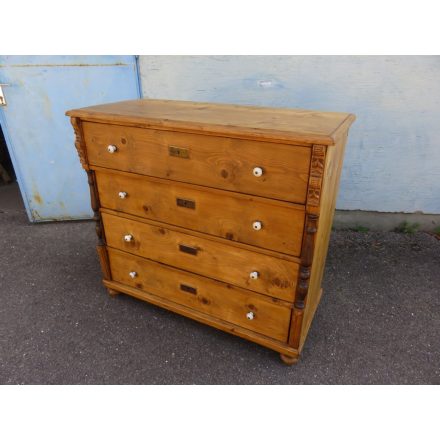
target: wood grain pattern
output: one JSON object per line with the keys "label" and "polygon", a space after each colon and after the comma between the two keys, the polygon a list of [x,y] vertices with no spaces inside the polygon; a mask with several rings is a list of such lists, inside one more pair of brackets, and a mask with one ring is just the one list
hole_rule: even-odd
{"label": "wood grain pattern", "polygon": [[[310,148],[279,144],[190,134],[84,122],[83,127],[89,163],[92,165],[173,180],[299,203],[305,203],[309,175],[310,157]],[[184,148],[189,152],[189,158],[174,157],[169,154],[169,146]],[[260,177],[255,177],[252,170],[256,167],[261,167],[265,173]],[[117,146],[118,150],[111,155],[106,149],[109,144]]]}
{"label": "wood grain pattern", "polygon": [[354,115],[346,113],[312,111],[310,110],[231,105],[182,101],[143,99],[108,104],[68,111],[66,115],[79,117],[84,120],[109,122],[124,125],[135,124],[139,126],[199,133],[221,135],[238,138],[250,138],[262,140],[280,141],[290,143],[302,142],[308,144],[333,145],[335,137],[341,129],[341,125],[345,120],[354,121]]}
{"label": "wood grain pattern", "polygon": [[160,228],[165,226],[169,230],[186,234],[216,242],[228,246],[232,246],[235,248],[247,250],[253,253],[255,252],[287,261],[293,262],[299,264],[301,260],[297,257],[287,254],[277,252],[267,249],[261,248],[238,242],[232,242],[229,240],[216,236],[206,234],[195,230],[191,230],[175,225],[168,224],[150,219],[144,219],[134,215],[123,212],[118,212],[102,207],[100,209],[101,213],[105,213],[132,220],[136,222],[141,221],[141,222],[145,221],[152,225]]}
{"label": "wood grain pattern", "polygon": [[[164,225],[160,226],[154,225],[146,221],[136,221],[103,212],[102,214],[108,246],[134,254],[172,266],[183,269],[241,287],[288,301],[293,301],[299,265],[295,263],[271,257],[207,239],[171,230]],[[180,244],[197,250],[197,256],[179,250]],[[130,233],[134,238],[134,242],[125,242],[123,238]],[[251,279],[249,275],[254,271],[259,272],[259,278],[255,280]]]}
{"label": "wood grain pattern", "polygon": [[[249,291],[180,270],[119,251],[109,249],[110,264],[113,276],[113,280],[151,293],[234,324],[265,335],[286,343],[290,321],[291,309],[289,304]],[[130,278],[129,272],[136,272],[136,278]],[[250,311],[253,315],[252,321],[246,317]]]}
{"label": "wood grain pattern", "polygon": [[259,344],[270,349],[289,356],[297,357],[299,352],[286,344],[266,336],[228,322],[183,305],[178,304],[163,297],[160,297],[130,286],[114,281],[103,280],[103,283],[107,289],[124,293],[139,299],[190,318],[204,324],[209,325],[215,328],[231,334]]}
{"label": "wood grain pattern", "polygon": [[[304,224],[304,207],[257,197],[246,196],[236,193],[207,189],[203,187],[173,182],[168,180],[151,178],[128,173],[117,172],[96,168],[95,172],[97,180],[100,201],[102,206],[116,211],[125,212],[142,217],[180,226],[232,240],[293,255],[299,255],[301,250],[301,241]],[[264,227],[256,232],[251,225],[255,220],[261,221]],[[178,201],[191,201],[191,208],[179,206]],[[118,194],[122,191],[127,194],[122,200]]]}

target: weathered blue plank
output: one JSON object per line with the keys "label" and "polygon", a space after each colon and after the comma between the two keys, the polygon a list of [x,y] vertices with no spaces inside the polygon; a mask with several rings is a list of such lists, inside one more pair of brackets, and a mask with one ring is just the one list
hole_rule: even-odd
{"label": "weathered blue plank", "polygon": [[4,89],[8,105],[0,109],[0,120],[5,135],[30,221],[41,221],[90,218],[92,214],[90,207],[88,186],[85,174],[80,165],[73,143],[73,132],[68,119],[64,114],[67,109],[139,97],[139,88],[135,56],[46,56],[42,57],[28,56],[0,56],[0,81],[11,85]]}
{"label": "weathered blue plank", "polygon": [[101,66],[106,65],[112,66],[120,64],[123,65],[132,65],[134,61],[132,55],[57,55],[53,56],[39,55],[32,56],[32,55],[13,55],[9,56],[0,56],[0,66],[8,66],[6,67],[19,66],[35,67],[42,66],[84,66],[97,65]]}

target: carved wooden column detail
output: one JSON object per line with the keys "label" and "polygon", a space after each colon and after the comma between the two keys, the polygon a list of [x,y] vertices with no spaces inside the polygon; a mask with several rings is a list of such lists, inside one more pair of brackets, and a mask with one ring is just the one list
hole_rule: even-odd
{"label": "carved wooden column detail", "polygon": [[94,171],[90,169],[88,162],[86,146],[84,140],[80,118],[71,117],[70,119],[75,133],[75,144],[80,160],[81,164],[87,175],[90,192],[91,206],[94,214],[93,218],[95,222],[95,228],[98,239],[97,252],[100,259],[101,267],[104,275],[104,279],[111,280],[111,274],[107,251],[105,245],[105,238],[103,232],[102,222],[99,209],[100,209],[99,196],[96,183],[96,179]]}
{"label": "carved wooden column detail", "polygon": [[315,236],[317,229],[318,216],[314,214],[308,214],[306,222],[304,243],[303,244],[301,262],[299,273],[299,279],[297,286],[295,297],[294,307],[298,309],[304,309],[306,296],[308,292],[309,282],[313,257],[314,243]]}
{"label": "carved wooden column detail", "polygon": [[305,229],[304,230],[298,281],[296,290],[288,344],[295,348],[299,348],[303,317],[308,294],[315,243],[316,234],[318,226],[322,183],[324,172],[326,153],[326,147],[321,145],[313,145],[311,158],[310,173],[307,192]]}
{"label": "carved wooden column detail", "polygon": [[325,163],[326,147],[321,145],[314,145],[312,148],[311,164],[310,169],[310,173],[308,185],[307,198],[306,205],[313,207],[319,207],[320,201],[321,189]]}
{"label": "carved wooden column detail", "polygon": [[70,120],[74,130],[75,138],[75,146],[83,169],[87,172],[89,171],[89,167],[87,158],[87,154],[85,144],[83,140],[81,122],[79,118],[70,117]]}
{"label": "carved wooden column detail", "polygon": [[299,347],[302,322],[309,286],[315,241],[319,217],[315,214],[307,214],[305,228],[299,272],[299,277],[295,294],[294,307],[289,338],[289,345],[295,348]]}

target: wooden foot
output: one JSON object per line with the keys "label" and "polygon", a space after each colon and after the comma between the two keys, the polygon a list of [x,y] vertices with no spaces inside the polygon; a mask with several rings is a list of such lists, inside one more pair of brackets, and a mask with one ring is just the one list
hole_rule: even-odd
{"label": "wooden foot", "polygon": [[290,366],[295,364],[298,362],[299,358],[297,357],[285,355],[281,353],[280,352],[280,357],[283,363]]}
{"label": "wooden foot", "polygon": [[120,292],[114,290],[109,288],[107,288],[108,293],[111,297],[115,297],[115,296],[119,295]]}

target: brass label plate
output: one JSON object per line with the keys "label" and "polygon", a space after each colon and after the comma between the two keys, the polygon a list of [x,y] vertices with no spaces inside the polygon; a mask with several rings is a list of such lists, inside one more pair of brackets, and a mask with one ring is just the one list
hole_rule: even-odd
{"label": "brass label plate", "polygon": [[168,147],[169,155],[175,157],[183,158],[185,159],[189,159],[189,150],[190,149],[181,147],[170,145]]}
{"label": "brass label plate", "polygon": [[196,205],[195,201],[187,199],[177,198],[176,197],[176,202],[177,206],[186,208],[191,209],[195,209]]}
{"label": "brass label plate", "polygon": [[197,294],[197,289],[194,287],[184,284],[180,284],[180,289],[185,292],[187,292],[193,294]]}
{"label": "brass label plate", "polygon": [[193,255],[197,255],[198,249],[199,248],[189,246],[182,244],[180,244],[179,247],[179,251],[189,254]]}

